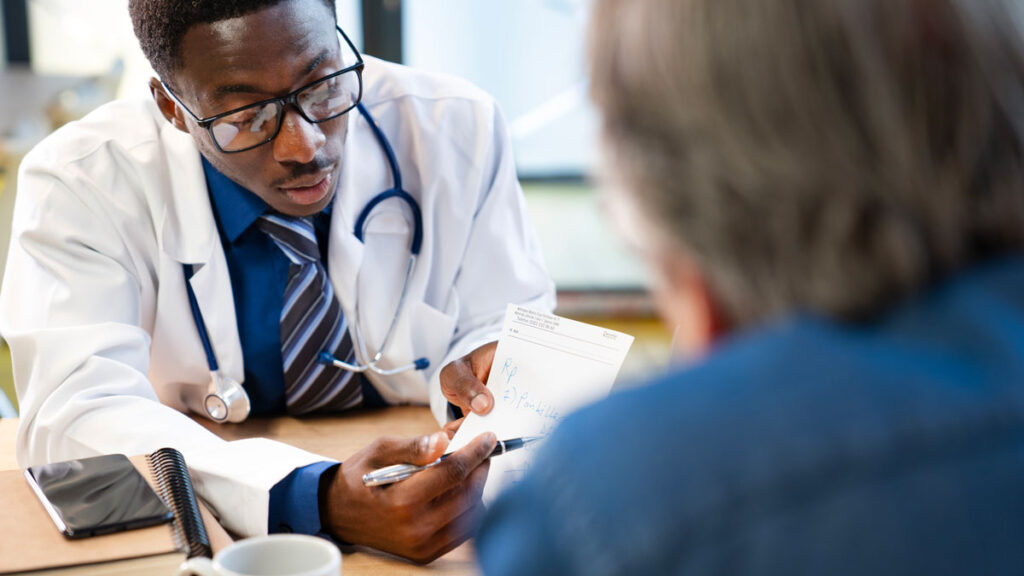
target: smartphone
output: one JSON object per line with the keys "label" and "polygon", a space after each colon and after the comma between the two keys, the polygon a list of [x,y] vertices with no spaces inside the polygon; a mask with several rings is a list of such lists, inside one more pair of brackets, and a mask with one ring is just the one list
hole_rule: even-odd
{"label": "smartphone", "polygon": [[26,478],[60,531],[68,538],[81,538],[158,524],[172,520],[173,514],[127,457],[122,454],[113,454],[29,467],[25,472]]}

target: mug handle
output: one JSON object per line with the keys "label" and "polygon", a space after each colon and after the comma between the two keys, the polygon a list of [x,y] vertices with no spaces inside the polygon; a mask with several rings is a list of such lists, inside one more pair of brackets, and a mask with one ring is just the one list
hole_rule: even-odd
{"label": "mug handle", "polygon": [[186,560],[179,567],[176,576],[218,576],[211,559],[204,557],[197,557]]}

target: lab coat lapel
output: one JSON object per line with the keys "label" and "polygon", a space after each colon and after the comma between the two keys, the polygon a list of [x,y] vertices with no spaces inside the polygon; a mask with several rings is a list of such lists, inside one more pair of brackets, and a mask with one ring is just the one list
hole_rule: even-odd
{"label": "lab coat lapel", "polygon": [[[358,320],[368,355],[375,353],[391,323],[404,277],[404,267],[408,253],[404,236],[397,247],[391,246],[382,253],[374,251],[374,246],[367,247],[355,237],[354,225],[361,213],[374,197],[395,187],[386,155],[366,119],[353,111],[350,117],[340,185],[334,204],[328,262],[330,274],[345,313],[350,322]],[[414,360],[409,335],[411,331],[409,310],[415,305],[407,301],[381,365],[386,368]],[[420,386],[423,377],[421,372],[409,372],[385,378],[371,373],[366,374],[385,396],[393,401],[408,398],[398,391],[409,386],[409,380],[417,380],[412,386]],[[401,145],[393,123],[400,120],[389,116],[386,103],[376,107],[368,103],[368,108],[387,135],[392,146]],[[410,286],[410,294],[422,293],[413,277]],[[378,217],[385,215],[390,208],[379,207],[374,210]],[[357,303],[360,314],[354,313]],[[396,150],[401,159],[401,149]]]}
{"label": "lab coat lapel", "polygon": [[391,178],[385,158],[377,141],[365,119],[354,111],[348,115],[349,123],[338,187],[332,210],[331,234],[328,252],[328,270],[340,302],[347,316],[351,318],[355,299],[357,278],[363,262],[364,246],[355,236],[354,224],[363,208],[373,196],[391,187]]}
{"label": "lab coat lapel", "polygon": [[[161,248],[166,256],[180,264],[193,264],[194,272],[190,280],[221,371],[225,375],[241,382],[244,375],[240,339],[238,335],[233,296],[226,260],[217,230],[199,154],[188,136],[182,135],[168,125],[165,129],[163,136],[175,165],[169,172],[171,183],[169,196],[160,232]],[[182,333],[199,337],[191,313],[180,319]],[[184,311],[189,309],[186,301]]]}
{"label": "lab coat lapel", "polygon": [[210,261],[197,267],[190,281],[207,328],[222,375],[240,382],[244,381],[244,374],[241,345],[237,329],[237,323],[233,297],[226,260],[219,244]]}

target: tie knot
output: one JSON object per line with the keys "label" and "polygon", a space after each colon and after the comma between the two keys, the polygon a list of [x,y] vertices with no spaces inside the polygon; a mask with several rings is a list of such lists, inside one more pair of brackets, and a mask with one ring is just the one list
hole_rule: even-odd
{"label": "tie knot", "polygon": [[258,221],[259,228],[270,237],[287,256],[296,264],[320,260],[320,255],[317,240],[311,217],[292,217],[275,214],[264,214]]}

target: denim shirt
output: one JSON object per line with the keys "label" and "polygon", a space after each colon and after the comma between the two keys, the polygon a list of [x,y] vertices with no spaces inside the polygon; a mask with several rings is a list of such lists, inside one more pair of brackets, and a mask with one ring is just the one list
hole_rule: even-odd
{"label": "denim shirt", "polygon": [[1018,574],[1024,564],[1024,314],[1024,259],[1016,258],[983,264],[866,324],[848,325],[806,315],[794,316],[725,341],[701,363],[676,371],[645,387],[630,389],[568,417],[542,449],[523,482],[504,493],[490,509],[475,545],[483,572],[490,575],[761,574],[783,575]]}

